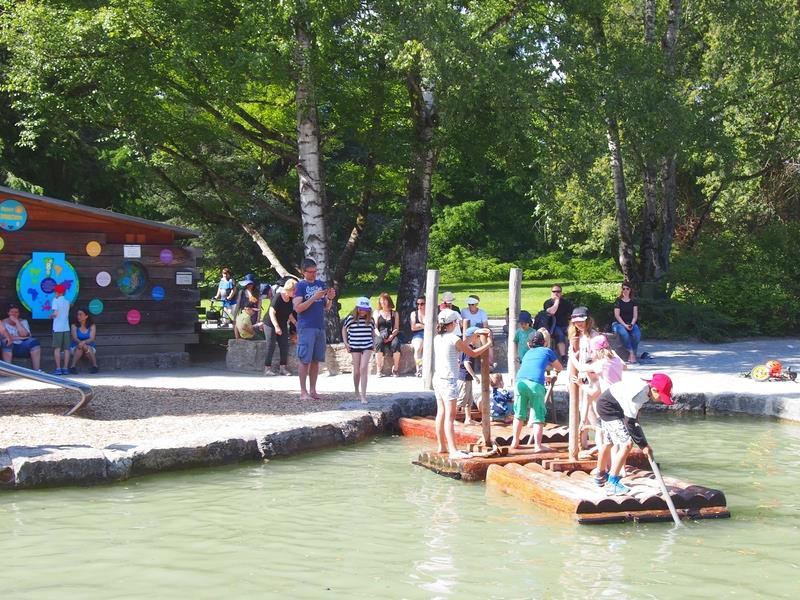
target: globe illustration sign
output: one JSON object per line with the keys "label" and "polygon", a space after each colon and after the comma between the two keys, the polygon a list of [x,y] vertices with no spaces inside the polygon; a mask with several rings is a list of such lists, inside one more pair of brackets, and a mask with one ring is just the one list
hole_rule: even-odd
{"label": "globe illustration sign", "polygon": [[49,319],[52,311],[52,302],[56,285],[60,284],[65,287],[65,296],[72,306],[78,297],[79,287],[79,280],[76,270],[66,259],[65,253],[53,252],[33,252],[31,259],[26,262],[18,272],[16,283],[16,290],[18,298],[25,308],[30,312],[33,319]]}
{"label": "globe illustration sign", "polygon": [[134,297],[143,293],[147,286],[148,282],[148,278],[146,269],[141,263],[134,261],[124,261],[116,270],[116,284],[119,290],[127,296]]}

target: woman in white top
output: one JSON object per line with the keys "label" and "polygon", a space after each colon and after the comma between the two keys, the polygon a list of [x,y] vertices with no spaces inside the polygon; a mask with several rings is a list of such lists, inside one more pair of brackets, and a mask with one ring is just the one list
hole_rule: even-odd
{"label": "woman in white top", "polygon": [[586,307],[580,306],[573,310],[568,330],[569,350],[568,366],[570,379],[569,390],[571,404],[577,397],[581,418],[580,448],[588,447],[588,426],[596,427],[598,423],[598,418],[585,393],[582,393],[582,382],[579,377],[578,373],[587,371],[586,367],[591,360],[592,355],[591,344],[591,339],[600,334],[595,327]]}
{"label": "woman in white top", "polygon": [[437,334],[434,339],[434,388],[437,404],[436,425],[437,451],[441,453],[447,452],[451,458],[466,458],[468,454],[458,451],[455,443],[454,422],[457,408],[459,359],[461,352],[471,357],[476,357],[487,351],[492,345],[491,334],[487,343],[475,350],[455,332],[460,317],[458,313],[450,309],[443,309],[438,316]]}
{"label": "woman in white top", "polygon": [[416,376],[421,378],[422,372],[423,344],[424,336],[424,327],[426,304],[426,299],[424,295],[416,298],[416,310],[409,315],[409,322],[412,336],[411,340],[411,344],[414,351],[414,356],[416,367]]}
{"label": "woman in white top", "polygon": [[342,329],[342,337],[347,350],[351,354],[353,369],[353,377],[355,392],[363,404],[367,404],[366,391],[369,373],[369,364],[374,342],[372,316],[372,311],[369,299],[365,296],[357,299],[355,307],[351,314],[345,319]]}

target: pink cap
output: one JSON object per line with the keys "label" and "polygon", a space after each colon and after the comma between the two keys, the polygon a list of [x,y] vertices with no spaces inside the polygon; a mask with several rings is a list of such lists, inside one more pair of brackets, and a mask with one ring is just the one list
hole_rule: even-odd
{"label": "pink cap", "polygon": [[604,335],[600,334],[590,339],[590,346],[593,351],[602,349],[609,348],[608,338]]}
{"label": "pink cap", "polygon": [[672,390],[673,384],[671,379],[666,373],[654,373],[650,379],[645,381],[659,392],[659,398],[662,403],[666,405],[673,405],[672,396]]}

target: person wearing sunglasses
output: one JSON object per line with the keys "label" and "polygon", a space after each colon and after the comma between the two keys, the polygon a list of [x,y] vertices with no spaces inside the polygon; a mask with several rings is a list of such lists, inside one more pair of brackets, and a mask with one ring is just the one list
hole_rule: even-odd
{"label": "person wearing sunglasses", "polygon": [[543,309],[549,314],[554,317],[556,322],[552,332],[552,335],[556,342],[556,346],[559,358],[564,366],[567,362],[567,354],[566,349],[567,331],[571,321],[571,316],[574,309],[573,303],[563,297],[562,285],[554,284],[551,288],[551,298],[544,302]]}
{"label": "person wearing sunglasses", "polygon": [[638,304],[634,298],[632,289],[630,283],[626,281],[622,283],[620,293],[614,305],[614,315],[615,321],[612,325],[613,332],[618,335],[629,353],[628,362],[634,364],[637,362],[637,356],[638,346],[641,340],[641,333],[638,323]]}
{"label": "person wearing sunglasses", "polygon": [[426,298],[424,295],[416,298],[416,309],[412,311],[409,317],[409,322],[412,336],[411,343],[414,352],[414,356],[416,367],[416,376],[421,378],[422,374],[424,327],[426,304]]}

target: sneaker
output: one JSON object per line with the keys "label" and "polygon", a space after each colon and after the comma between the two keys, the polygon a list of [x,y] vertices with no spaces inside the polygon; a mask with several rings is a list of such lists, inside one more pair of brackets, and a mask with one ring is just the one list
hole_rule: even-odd
{"label": "sneaker", "polygon": [[292,374],[291,373],[288,369],[281,367],[279,370],[279,374],[283,376],[289,376]]}
{"label": "sneaker", "polygon": [[49,374],[59,376],[64,374],[65,373],[61,370],[63,369],[55,369]]}
{"label": "sneaker", "polygon": [[609,495],[628,495],[631,491],[629,487],[618,481],[613,483],[609,483],[606,487]]}
{"label": "sneaker", "polygon": [[99,368],[95,366],[94,366],[90,368],[90,373],[92,374],[96,374],[99,372]]}
{"label": "sneaker", "polygon": [[78,374],[78,371],[76,367],[70,367],[68,371],[69,374]]}
{"label": "sneaker", "polygon": [[595,484],[599,487],[603,487],[608,480],[608,472],[602,471],[595,474],[594,479]]}
{"label": "sneaker", "polygon": [[268,367],[264,369],[264,376],[274,376],[277,374],[270,368]]}

